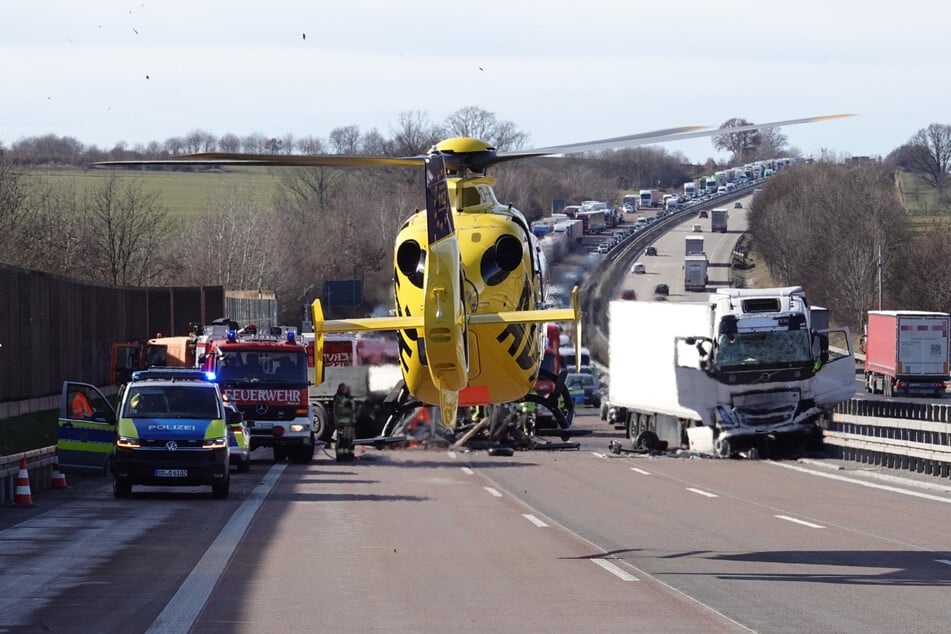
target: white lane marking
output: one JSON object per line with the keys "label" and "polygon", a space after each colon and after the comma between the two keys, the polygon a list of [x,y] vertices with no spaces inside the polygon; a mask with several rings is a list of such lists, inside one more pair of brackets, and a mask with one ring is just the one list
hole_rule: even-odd
{"label": "white lane marking", "polygon": [[687,488],[687,490],[706,497],[711,498],[716,498],[719,496],[713,493],[694,488]]}
{"label": "white lane marking", "polygon": [[461,470],[467,475],[472,475],[475,473],[474,472],[471,468],[467,467],[462,467]]}
{"label": "white lane marking", "polygon": [[611,563],[602,559],[591,559],[592,562],[614,575],[623,581],[638,581],[638,578],[625,571],[614,564]]}
{"label": "white lane marking", "polygon": [[497,490],[491,487],[484,487],[485,490],[490,494],[495,497],[502,497],[502,493],[501,493]]}
{"label": "white lane marking", "polygon": [[457,456],[455,452],[453,451],[448,451],[448,454],[447,454],[450,459],[456,459]]}
{"label": "white lane marking", "polygon": [[535,516],[531,514],[523,514],[522,516],[535,526],[541,528],[545,528],[549,526],[546,523]]}
{"label": "white lane marking", "polygon": [[603,459],[606,458],[605,454],[597,452],[592,452],[592,455],[599,458]]}
{"label": "white lane marking", "polygon": [[820,477],[841,481],[890,492],[897,493],[943,503],[951,504],[951,498],[938,496],[893,486],[878,484],[858,479],[825,472],[817,471],[799,466],[770,461],[769,460],[768,464],[798,471]]}
{"label": "white lane marking", "polygon": [[824,526],[802,520],[788,516],[784,515],[776,515],[773,517],[791,522],[812,528],[817,528],[822,529],[826,527]]}
{"label": "white lane marking", "polygon": [[274,486],[286,467],[285,463],[277,463],[272,466],[260,483],[245,500],[230,519],[202,557],[176,593],[149,628],[148,633],[174,633],[190,631],[213,590],[220,579],[237,545],[243,537],[253,517]]}
{"label": "white lane marking", "polygon": [[942,564],[946,565],[951,566],[951,560],[940,559],[936,559],[935,561]]}
{"label": "white lane marking", "polygon": [[634,467],[630,467],[631,470],[643,475],[651,475],[651,473],[642,469],[641,469]]}

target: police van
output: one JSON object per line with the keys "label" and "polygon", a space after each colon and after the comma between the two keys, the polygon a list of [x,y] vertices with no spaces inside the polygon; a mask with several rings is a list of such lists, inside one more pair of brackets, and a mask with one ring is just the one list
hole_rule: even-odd
{"label": "police van", "polygon": [[68,414],[60,413],[58,446],[64,464],[77,466],[81,462],[98,469],[104,469],[107,461],[113,477],[115,497],[130,497],[133,485],[176,486],[210,485],[215,498],[226,498],[229,492],[231,452],[229,445],[229,424],[241,425],[241,413],[225,406],[219,387],[206,373],[199,370],[172,368],[156,368],[132,373],[131,381],[121,389],[116,410],[93,386],[71,383],[64,385],[61,410],[70,403],[69,394],[80,389],[93,393],[95,406],[89,415],[79,416],[76,408]]}

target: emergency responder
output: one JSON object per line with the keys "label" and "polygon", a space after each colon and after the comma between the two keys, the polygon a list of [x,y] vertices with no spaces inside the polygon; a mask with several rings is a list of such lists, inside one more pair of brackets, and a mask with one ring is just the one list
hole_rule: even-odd
{"label": "emergency responder", "polygon": [[333,414],[336,431],[336,442],[335,447],[337,462],[348,462],[354,460],[354,439],[355,435],[354,406],[350,387],[345,383],[340,383],[333,402]]}
{"label": "emergency responder", "polygon": [[89,402],[86,396],[82,390],[78,390],[71,402],[71,416],[75,419],[84,419],[92,417],[93,411]]}

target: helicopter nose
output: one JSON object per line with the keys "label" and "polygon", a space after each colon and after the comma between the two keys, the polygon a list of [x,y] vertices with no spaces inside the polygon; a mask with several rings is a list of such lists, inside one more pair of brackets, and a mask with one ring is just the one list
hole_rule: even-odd
{"label": "helicopter nose", "polygon": [[504,281],[510,272],[514,270],[520,265],[523,254],[523,249],[521,241],[512,235],[502,235],[495,244],[487,249],[483,255],[481,262],[480,271],[484,281],[491,286],[497,285]]}
{"label": "helicopter nose", "polygon": [[405,241],[398,247],[396,257],[397,266],[400,272],[415,286],[421,289],[423,286],[423,281],[425,266],[425,260],[426,254],[421,248],[419,243],[415,240],[410,239]]}

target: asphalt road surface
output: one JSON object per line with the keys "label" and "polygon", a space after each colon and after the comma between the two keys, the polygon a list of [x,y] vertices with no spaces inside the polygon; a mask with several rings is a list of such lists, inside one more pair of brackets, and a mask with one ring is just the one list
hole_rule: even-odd
{"label": "asphalt road surface", "polygon": [[722,460],[685,456],[613,455],[607,444],[623,437],[587,407],[575,425],[593,430],[577,451],[520,452],[511,457],[441,450],[363,450],[357,462],[339,465],[324,452],[310,465],[272,465],[265,450],[258,450],[250,474],[233,474],[231,498],[216,501],[206,489],[138,489],[131,500],[115,500],[106,479],[71,477],[71,489],[36,495],[34,508],[0,509],[0,631],[65,632],[462,631],[759,631],[946,631],[951,570],[951,491],[946,487],[919,488],[904,480],[882,480],[874,474],[813,463]]}

